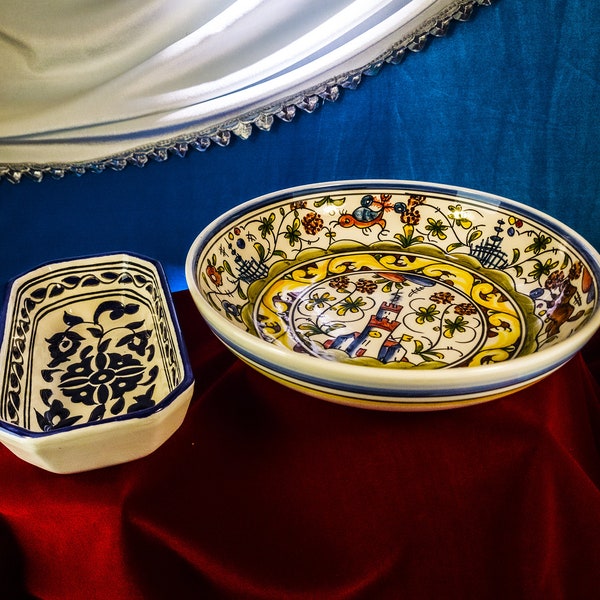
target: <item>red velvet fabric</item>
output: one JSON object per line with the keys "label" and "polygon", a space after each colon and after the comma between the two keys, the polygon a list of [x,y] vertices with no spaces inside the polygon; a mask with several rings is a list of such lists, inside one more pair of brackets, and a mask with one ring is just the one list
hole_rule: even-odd
{"label": "red velvet fabric", "polygon": [[196,376],[196,392],[183,427],[152,455],[132,463],[81,474],[58,476],[28,465],[0,447],[0,597],[57,600],[245,599],[559,599],[597,598],[600,587],[600,393],[597,380],[600,351],[599,337],[565,367],[530,389],[483,405],[432,413],[386,413],[339,406],[303,396],[262,377],[233,357],[209,332],[185,291],[174,296]]}

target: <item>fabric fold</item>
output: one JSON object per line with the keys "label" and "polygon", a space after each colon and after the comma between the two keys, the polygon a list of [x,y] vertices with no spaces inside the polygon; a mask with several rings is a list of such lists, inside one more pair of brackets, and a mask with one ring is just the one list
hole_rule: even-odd
{"label": "fabric fold", "polygon": [[304,94],[313,94],[318,86],[343,84],[349,76],[363,72],[398,44],[435,31],[441,21],[447,22],[461,6],[488,3],[483,0],[341,0],[324,3],[318,0],[282,2],[278,0],[175,2],[80,3],[66,0],[48,5],[9,1],[0,28],[0,165],[59,165],[97,161],[154,146],[235,127],[240,120],[252,125],[264,113],[271,117],[287,105],[301,101]]}

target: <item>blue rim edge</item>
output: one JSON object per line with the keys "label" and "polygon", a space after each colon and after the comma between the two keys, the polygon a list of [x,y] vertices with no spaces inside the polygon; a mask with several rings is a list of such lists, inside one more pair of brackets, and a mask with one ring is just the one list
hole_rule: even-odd
{"label": "blue rim edge", "polygon": [[[452,394],[441,395],[434,390],[429,391],[417,390],[406,390],[406,396],[399,396],[398,392],[403,390],[384,390],[356,384],[348,385],[336,380],[334,388],[329,380],[307,376],[306,373],[291,370],[264,360],[249,353],[239,346],[224,338],[211,328],[218,339],[233,352],[242,356],[250,363],[254,363],[277,374],[302,383],[307,387],[314,385],[330,390],[334,394],[338,391],[369,394],[383,398],[389,398],[397,402],[403,402],[402,398],[433,398],[440,402],[456,402],[455,396],[470,395],[488,392],[492,393],[507,388],[511,388],[540,378],[567,363],[576,353],[572,354],[555,364],[511,379],[500,386],[494,384],[487,386],[481,385],[453,390]],[[405,403],[411,403],[407,399]],[[444,400],[447,396],[448,400]]]}
{"label": "blue rim edge", "polygon": [[42,263],[10,279],[5,286],[5,296],[2,308],[0,312],[0,341],[4,338],[11,289],[17,280],[31,272],[43,267],[66,262],[123,255],[147,262],[155,267],[162,287],[178,344],[183,367],[183,378],[180,384],[153,407],[147,408],[131,413],[110,417],[96,422],[79,424],[51,431],[34,432],[12,424],[0,419],[0,427],[11,434],[15,434],[23,438],[44,438],[58,435],[75,430],[98,426],[107,423],[141,419],[161,411],[169,405],[195,382],[189,356],[175,308],[170,287],[162,264],[157,260],[136,252],[124,251],[113,251],[113,252],[90,254],[53,260]]}

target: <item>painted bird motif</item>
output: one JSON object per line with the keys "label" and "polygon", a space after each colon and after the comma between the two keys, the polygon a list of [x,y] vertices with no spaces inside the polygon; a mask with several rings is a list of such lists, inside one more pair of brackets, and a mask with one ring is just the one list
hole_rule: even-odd
{"label": "painted bird motif", "polygon": [[386,226],[386,222],[384,216],[386,212],[393,211],[400,214],[406,209],[406,205],[401,202],[391,203],[391,194],[380,194],[379,198],[369,194],[363,196],[358,207],[350,214],[342,214],[337,221],[339,225],[345,228],[356,227],[364,230],[368,230],[375,225],[379,225],[383,231]]}

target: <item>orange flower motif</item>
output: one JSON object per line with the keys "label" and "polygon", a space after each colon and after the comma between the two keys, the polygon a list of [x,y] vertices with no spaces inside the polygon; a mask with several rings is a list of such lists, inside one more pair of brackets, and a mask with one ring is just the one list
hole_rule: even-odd
{"label": "orange flower motif", "polygon": [[210,264],[206,268],[206,274],[213,284],[217,286],[221,286],[223,282],[222,280],[222,276],[218,269],[214,265]]}

